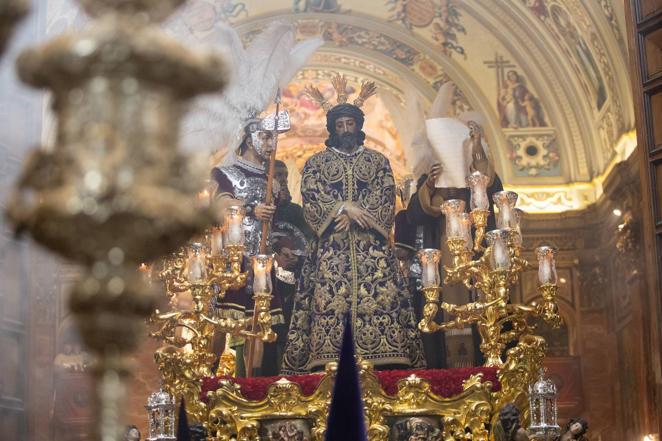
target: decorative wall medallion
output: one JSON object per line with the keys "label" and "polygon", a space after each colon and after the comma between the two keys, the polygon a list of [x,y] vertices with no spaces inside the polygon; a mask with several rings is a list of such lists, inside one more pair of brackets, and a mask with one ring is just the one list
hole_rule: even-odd
{"label": "decorative wall medallion", "polygon": [[509,154],[511,160],[515,166],[515,176],[556,176],[560,175],[560,161],[558,144],[553,130],[537,130],[530,132],[504,130],[511,150]]}
{"label": "decorative wall medallion", "polygon": [[388,20],[400,22],[409,29],[413,27],[419,27],[423,28],[429,26],[435,18],[437,7],[432,0],[387,0],[386,4],[391,15]]}
{"label": "decorative wall medallion", "polygon": [[458,33],[466,34],[466,30],[460,21],[461,16],[457,7],[451,0],[441,0],[437,2],[433,0],[386,0],[386,4],[390,13],[389,20],[399,22],[411,31],[413,27],[422,28],[432,27],[432,39],[441,46],[443,54],[450,57],[454,53],[466,56],[465,50],[458,42]]}

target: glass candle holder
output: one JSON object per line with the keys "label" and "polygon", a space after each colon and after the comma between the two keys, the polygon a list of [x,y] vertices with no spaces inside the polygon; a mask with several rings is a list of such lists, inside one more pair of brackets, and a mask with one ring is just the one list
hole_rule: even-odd
{"label": "glass candle holder", "polygon": [[440,287],[441,281],[439,266],[442,255],[441,251],[437,249],[423,249],[418,252],[418,255],[421,263],[422,277],[422,284],[424,288]]}
{"label": "glass candle holder", "polygon": [[244,245],[244,235],[243,222],[245,214],[244,208],[238,205],[234,205],[227,208],[224,225],[226,229],[225,244],[227,246],[239,246]]}
{"label": "glass candle holder", "polygon": [[517,193],[510,191],[501,191],[493,194],[493,199],[498,211],[497,212],[496,223],[498,229],[514,229],[516,226],[515,216],[513,210],[517,201],[518,197]]}
{"label": "glass candle holder", "polygon": [[465,240],[465,248],[468,250],[472,250],[473,246],[472,229],[472,219],[469,213],[464,212],[459,214],[459,220],[462,228],[463,236]]}
{"label": "glass candle holder", "polygon": [[455,239],[464,238],[463,228],[460,219],[460,214],[465,211],[465,202],[457,199],[446,200],[442,205],[442,212],[444,213],[446,220],[446,235],[448,239]]}
{"label": "glass candle holder", "polygon": [[493,270],[508,270],[511,264],[510,255],[506,244],[507,236],[507,231],[498,229],[490,231],[486,235],[488,244],[491,248],[490,261],[490,265]]}
{"label": "glass candle holder", "polygon": [[223,228],[219,227],[213,227],[211,230],[210,241],[211,245],[210,250],[211,248],[211,256],[217,257],[221,255],[224,247],[224,233]]}
{"label": "glass candle holder", "polygon": [[538,280],[540,285],[551,284],[557,284],[557,273],[555,261],[556,250],[554,248],[547,246],[543,246],[536,248],[536,254],[539,266],[538,275]]}
{"label": "glass candle holder", "polygon": [[253,263],[253,292],[256,294],[270,294],[272,291],[272,285],[271,272],[273,264],[273,255],[259,254],[252,257]]}
{"label": "glass candle holder", "polygon": [[489,210],[489,201],[487,193],[487,188],[489,181],[489,177],[478,171],[475,171],[466,178],[466,182],[471,191],[470,208],[472,211],[477,209],[484,210]]}
{"label": "glass candle holder", "polygon": [[187,276],[190,283],[199,283],[205,281],[207,277],[207,265],[206,254],[203,245],[199,243],[190,244],[187,265]]}

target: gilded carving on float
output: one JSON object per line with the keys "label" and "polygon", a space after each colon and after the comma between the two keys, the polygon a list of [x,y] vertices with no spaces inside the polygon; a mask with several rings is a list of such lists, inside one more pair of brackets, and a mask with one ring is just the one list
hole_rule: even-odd
{"label": "gilded carving on float", "polygon": [[[488,425],[494,411],[494,397],[501,396],[506,400],[515,395],[501,392],[492,393],[492,382],[482,380],[482,374],[474,375],[463,382],[462,393],[451,398],[444,398],[433,393],[428,382],[413,374],[399,381],[396,395],[390,395],[384,392],[370,363],[359,360],[359,371],[369,440],[388,441],[391,429],[389,418],[420,416],[442,418],[443,439],[454,440],[466,439],[465,428],[472,429],[472,440],[488,441],[489,437]],[[211,441],[224,441],[232,439],[249,440],[260,439],[261,425],[275,418],[282,420],[306,420],[310,422],[312,440],[323,441],[326,428],[326,421],[337,364],[329,363],[319,384],[312,395],[304,395],[299,385],[284,378],[272,383],[265,398],[258,401],[247,400],[242,395],[238,386],[230,381],[222,379],[217,390],[209,392],[207,396],[210,410],[207,424]],[[519,362],[530,360],[519,358]]]}
{"label": "gilded carving on float", "polygon": [[154,308],[154,295],[136,270],[140,262],[158,257],[179,247],[195,233],[203,230],[213,219],[211,208],[197,205],[195,196],[203,184],[197,164],[177,150],[177,129],[187,101],[195,95],[220,90],[227,82],[225,62],[221,56],[190,51],[162,33],[158,26],[184,0],[80,0],[80,5],[94,20],[93,25],[80,32],[63,34],[39,47],[25,51],[18,60],[18,72],[23,81],[34,87],[51,89],[54,97],[54,108],[58,119],[56,144],[52,151],[36,150],[29,156],[8,204],[7,214],[17,232],[28,232],[43,246],[83,266],[85,273],[72,289],[70,305],[83,341],[96,359],[92,369],[97,385],[97,436],[101,439],[116,439],[119,433],[119,416],[123,406],[124,384],[129,372],[126,356],[135,349],[145,332],[144,320]]}
{"label": "gilded carving on float", "polygon": [[[483,378],[483,374],[475,374],[464,380],[461,392],[451,397],[442,397],[434,393],[429,382],[413,374],[398,381],[396,393],[390,394],[384,391],[371,364],[359,359],[358,363],[368,436],[371,441],[388,441],[394,429],[394,419],[419,418],[426,420],[440,420],[441,440],[490,440],[494,434],[490,432],[499,417],[499,409],[509,403],[513,403],[528,415],[529,403],[528,387],[536,381],[546,347],[545,341],[540,337],[529,335],[521,338],[517,346],[508,351],[507,360],[497,373],[500,389],[493,392],[493,384]],[[247,440],[262,439],[265,428],[271,421],[307,421],[312,440],[320,441],[324,439],[328,406],[330,402],[337,364],[329,362],[317,387],[309,394],[304,394],[300,385],[284,378],[276,381],[270,385],[265,398],[258,400],[247,399],[242,394],[240,386],[228,379],[219,379],[218,388],[207,393],[208,418],[205,423],[210,441]]]}

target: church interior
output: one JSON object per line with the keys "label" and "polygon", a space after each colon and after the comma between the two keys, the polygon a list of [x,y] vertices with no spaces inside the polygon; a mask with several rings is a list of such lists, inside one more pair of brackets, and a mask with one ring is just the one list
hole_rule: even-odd
{"label": "church interior", "polygon": [[[186,103],[200,96],[218,97],[238,79],[229,74],[234,53],[217,42],[218,29],[232,28],[246,48],[276,21],[292,26],[294,42],[322,39],[314,51],[261,112],[275,114],[276,159],[286,164],[291,202],[306,207],[306,172],[310,158],[327,150],[327,112],[310,97],[311,86],[325,97],[335,96],[338,77],[352,96],[373,81],[377,93],[363,104],[365,145],[389,160],[397,193],[393,212],[405,211],[419,179],[435,161],[421,156],[415,133],[442,90],[449,90],[449,115],[478,114],[491,166],[517,209],[518,243],[508,236],[510,278],[499,292],[497,270],[478,273],[486,261],[471,254],[477,250],[492,258],[502,240],[469,214],[469,234],[487,233],[488,249],[474,236],[475,248],[447,253],[420,255],[424,266],[432,258],[432,282],[422,287],[429,326],[448,303],[464,326],[445,326],[443,373],[417,374],[413,366],[400,375],[359,362],[368,440],[520,440],[495,433],[501,409],[513,402],[522,414],[521,426],[535,433],[536,416],[534,395],[542,394],[558,433],[525,439],[616,441],[656,441],[662,432],[662,185],[662,3],[658,0],[93,0],[0,0],[0,75],[0,191],[3,213],[0,250],[0,439],[10,441],[131,440],[173,440],[182,396],[190,419],[205,429],[204,440],[323,440],[335,372],[332,366],[301,381],[274,376],[232,379],[243,355],[232,346],[235,336],[266,343],[272,330],[290,338],[285,321],[277,327],[270,315],[271,279],[264,299],[255,293],[253,320],[212,316],[213,298],[258,280],[258,269],[247,278],[242,259],[243,245],[224,230],[225,251],[214,254],[215,232],[210,207],[221,190],[209,189],[200,177],[231,154],[216,136],[219,115],[208,109],[204,121],[185,120]],[[201,270],[217,289],[200,294],[195,283],[179,280],[201,250],[190,243],[200,235],[211,243],[209,263]],[[511,324],[516,346],[499,339],[483,366],[471,354],[478,328],[483,342],[491,341],[486,330],[504,333],[505,325],[490,318],[491,307]],[[445,275],[506,297],[455,301],[438,278],[441,267]],[[136,29],[136,58],[109,44],[105,56],[94,39],[132,39],[120,16],[151,29]],[[405,418],[440,421],[434,430],[404,438]],[[301,425],[304,434],[276,437],[269,427],[285,420]],[[173,329],[186,320],[198,321],[186,328],[196,336],[183,351],[172,350],[183,337]],[[124,196],[110,205],[101,195],[110,175]],[[177,312],[176,294],[185,283],[193,312]],[[289,130],[279,133],[279,108],[288,112]],[[572,420],[589,428],[578,435],[564,432]],[[554,277],[545,280],[538,265],[552,264]],[[125,79],[111,92],[103,88],[121,75]],[[176,251],[188,243],[192,258]],[[474,262],[475,273],[460,274]],[[138,437],[123,432],[133,425]],[[214,59],[201,53],[220,50]]]}

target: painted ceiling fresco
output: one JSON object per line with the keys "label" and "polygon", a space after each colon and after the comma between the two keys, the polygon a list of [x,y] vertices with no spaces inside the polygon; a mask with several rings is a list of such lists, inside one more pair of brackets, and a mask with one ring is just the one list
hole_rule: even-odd
{"label": "painted ceiling fresco", "polygon": [[[271,20],[282,19],[295,23],[299,39],[321,34],[326,42],[284,93],[285,104],[293,115],[295,129],[283,139],[280,155],[299,166],[324,144],[323,112],[312,108],[300,91],[310,82],[321,85],[335,70],[348,76],[356,84],[369,78],[401,99],[405,82],[414,86],[429,104],[443,83],[451,80],[459,87],[453,104],[458,112],[471,109],[483,114],[486,136],[494,151],[497,169],[507,185],[521,194],[521,204],[533,211],[558,211],[581,208],[594,201],[601,194],[601,182],[614,162],[622,159],[632,150],[634,125],[624,32],[623,5],[613,0],[325,0],[190,0],[167,25],[188,41],[203,43],[217,23],[229,23],[237,29],[247,43]],[[399,176],[406,172],[406,162],[396,129],[384,104],[377,98],[369,111],[367,130],[370,143],[389,155]],[[73,12],[67,0],[48,0],[48,29],[60,31],[83,20]]]}

